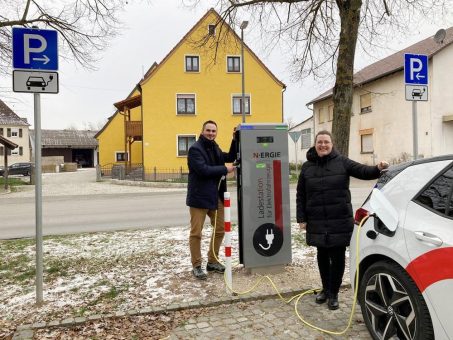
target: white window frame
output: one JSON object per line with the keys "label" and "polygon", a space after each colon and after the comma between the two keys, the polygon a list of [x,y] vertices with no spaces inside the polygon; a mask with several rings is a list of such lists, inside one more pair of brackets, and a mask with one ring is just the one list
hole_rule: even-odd
{"label": "white window frame", "polygon": [[[242,60],[240,55],[227,55],[226,58],[226,72],[229,73],[234,74],[238,74],[242,73]],[[228,59],[230,58],[239,58],[239,71],[229,71],[228,66]]]}
{"label": "white window frame", "polygon": [[16,148],[11,150],[11,156],[19,156],[20,154],[19,146],[17,147]]}
{"label": "white window frame", "polygon": [[[115,150],[114,155],[115,162],[122,162],[129,161],[129,153],[124,151],[116,151]],[[119,161],[117,155],[120,154],[125,154],[126,156],[126,160],[123,160]]]}
{"label": "white window frame", "polygon": [[[201,59],[199,55],[193,54],[185,54],[184,57],[184,72],[187,73],[200,73],[201,71]],[[197,71],[193,71],[187,70],[187,57],[194,57],[198,58],[198,69]]]}
{"label": "white window frame", "polygon": [[187,150],[187,154],[185,155],[180,155],[179,142],[179,138],[182,137],[192,137],[195,139],[195,143],[197,141],[196,139],[197,135],[195,134],[177,134],[176,137],[176,156],[178,157],[182,157],[187,158],[188,156],[188,148]]}
{"label": "white window frame", "polygon": [[19,138],[19,128],[11,128],[11,138]]}
{"label": "white window frame", "polygon": [[[242,94],[234,93],[231,96],[231,112],[233,116],[241,116],[242,114],[242,112],[238,113],[235,113],[234,110],[234,99],[237,98],[242,100]],[[248,98],[249,106],[249,110],[248,114],[246,111],[245,115],[247,116],[251,116],[252,115],[251,98],[251,94],[249,93],[245,93],[244,96],[247,101],[247,97]]]}
{"label": "white window frame", "polygon": [[[197,97],[195,93],[177,93],[176,96],[176,115],[181,116],[195,116],[197,113]],[[178,99],[182,99],[185,98],[193,98],[194,100],[194,112],[192,113],[185,113],[183,112],[179,113],[178,110]]]}

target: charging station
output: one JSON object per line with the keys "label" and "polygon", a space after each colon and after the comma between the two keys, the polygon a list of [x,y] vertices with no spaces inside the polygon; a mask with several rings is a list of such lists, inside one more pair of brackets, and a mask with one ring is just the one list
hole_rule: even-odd
{"label": "charging station", "polygon": [[239,239],[239,256],[244,268],[273,267],[288,264],[292,262],[291,245],[291,234],[289,188],[288,135],[288,128],[286,124],[240,124],[236,130],[236,140],[238,141],[237,168]]}

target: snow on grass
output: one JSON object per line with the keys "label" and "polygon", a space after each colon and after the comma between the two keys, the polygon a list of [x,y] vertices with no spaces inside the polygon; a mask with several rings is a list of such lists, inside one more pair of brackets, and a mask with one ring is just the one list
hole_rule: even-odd
{"label": "snow on grass", "polygon": [[[0,257],[2,261],[0,268],[0,325],[13,326],[19,324],[103,313],[110,313],[117,310],[128,310],[154,306],[165,306],[174,302],[183,302],[227,296],[223,275],[209,273],[206,281],[198,281],[192,276],[188,243],[189,227],[168,228],[46,237],[44,241],[44,296],[45,304],[41,307],[35,306],[34,268],[35,246],[32,240],[22,240],[0,241]],[[292,226],[292,264],[286,267],[282,273],[272,275],[274,281],[281,290],[310,288],[319,286],[319,282],[316,261],[316,248],[305,246],[305,236],[294,222]],[[240,266],[233,269],[233,285],[236,289],[245,290],[252,286],[260,276],[249,274]],[[209,224],[203,229],[202,252],[205,262],[212,228]],[[232,232],[233,262],[238,262],[238,239],[237,230]],[[273,289],[267,281],[256,289],[263,294],[275,293]],[[219,255],[223,260],[223,247]]]}

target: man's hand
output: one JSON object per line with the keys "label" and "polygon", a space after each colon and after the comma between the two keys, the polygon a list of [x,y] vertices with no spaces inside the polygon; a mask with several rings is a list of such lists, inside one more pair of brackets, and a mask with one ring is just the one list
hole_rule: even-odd
{"label": "man's hand", "polygon": [[301,222],[303,223],[299,223],[300,230],[302,231],[306,230],[306,227],[307,223],[305,222]]}
{"label": "man's hand", "polygon": [[385,161],[380,161],[377,165],[378,169],[381,171],[387,169],[389,167],[389,163]]}
{"label": "man's hand", "polygon": [[226,165],[226,166],[228,173],[230,173],[234,171],[235,167],[236,166],[230,165]]}

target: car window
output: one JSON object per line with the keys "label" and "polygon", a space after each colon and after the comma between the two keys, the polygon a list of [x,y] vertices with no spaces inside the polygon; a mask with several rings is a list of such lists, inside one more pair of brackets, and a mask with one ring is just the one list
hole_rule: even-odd
{"label": "car window", "polygon": [[441,214],[448,216],[453,217],[453,203],[452,199],[453,183],[453,168],[449,167],[444,173],[439,176],[426,188],[422,192],[415,200],[425,206]]}

